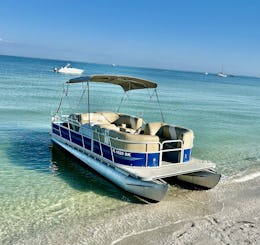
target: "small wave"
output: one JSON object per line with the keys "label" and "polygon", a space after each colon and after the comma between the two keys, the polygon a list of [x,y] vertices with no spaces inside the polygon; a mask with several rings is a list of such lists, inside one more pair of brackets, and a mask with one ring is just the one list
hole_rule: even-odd
{"label": "small wave", "polygon": [[240,182],[238,183],[242,182],[245,182],[256,178],[260,177],[260,172],[254,172],[256,173],[252,173],[242,177],[234,180],[234,182]]}

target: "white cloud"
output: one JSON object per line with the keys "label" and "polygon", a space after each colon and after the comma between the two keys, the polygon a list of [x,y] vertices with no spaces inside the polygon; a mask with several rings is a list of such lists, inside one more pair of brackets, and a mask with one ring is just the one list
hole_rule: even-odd
{"label": "white cloud", "polygon": [[7,44],[12,44],[16,42],[10,41],[0,37],[0,44],[1,42]]}

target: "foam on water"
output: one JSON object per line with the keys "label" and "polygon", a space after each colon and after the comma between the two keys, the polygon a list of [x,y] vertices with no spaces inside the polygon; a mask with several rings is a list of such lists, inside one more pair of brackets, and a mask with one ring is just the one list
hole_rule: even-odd
{"label": "foam on water", "polygon": [[233,182],[237,182],[238,183],[243,182],[247,182],[247,181],[255,179],[260,177],[260,172],[256,172],[249,174],[242,177],[237,178],[233,180]]}

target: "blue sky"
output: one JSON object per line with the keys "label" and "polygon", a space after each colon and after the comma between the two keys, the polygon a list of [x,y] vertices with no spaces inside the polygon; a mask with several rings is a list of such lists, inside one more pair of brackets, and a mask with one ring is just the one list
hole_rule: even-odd
{"label": "blue sky", "polygon": [[162,0],[91,0],[1,0],[0,5],[0,54],[82,61],[109,64],[113,63],[123,65],[164,68],[178,70],[218,72],[223,66],[226,73],[260,76],[260,1],[254,0]]}

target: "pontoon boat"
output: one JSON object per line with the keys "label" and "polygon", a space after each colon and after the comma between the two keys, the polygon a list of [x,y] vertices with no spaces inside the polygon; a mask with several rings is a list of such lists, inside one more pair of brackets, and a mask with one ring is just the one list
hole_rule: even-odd
{"label": "pontoon boat", "polygon": [[121,86],[126,94],[129,90],[148,89],[153,89],[158,101],[157,89],[157,84],[150,81],[138,78],[124,76],[106,75],[94,75],[92,76],[82,77],[71,79],[66,82],[67,89],[64,90],[64,95],[68,94],[67,88],[76,83],[82,83],[87,85],[88,97],[88,106],[87,111],[81,112],[76,112],[69,115],[62,114],[60,109],[61,103],[56,113],[52,117],[52,141],[63,148],[86,164],[121,188],[142,198],[154,201],[160,201],[165,195],[168,188],[168,183],[164,180],[170,177],[175,177],[198,186],[206,188],[212,188],[219,182],[220,176],[215,170],[215,166],[213,163],[196,161],[191,158],[194,136],[193,131],[183,127],[165,123],[162,112],[162,121],[144,123],[143,118],[119,112],[105,111],[100,111],[92,112],[90,109],[90,91],[89,87],[92,82],[113,84]]}

